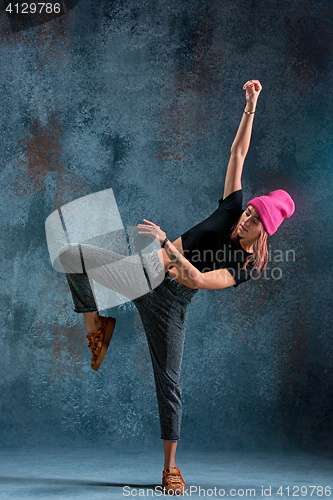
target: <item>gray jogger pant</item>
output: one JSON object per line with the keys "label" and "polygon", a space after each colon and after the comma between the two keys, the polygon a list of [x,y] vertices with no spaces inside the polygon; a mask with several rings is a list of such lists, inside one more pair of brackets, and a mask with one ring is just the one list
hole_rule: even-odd
{"label": "gray jogger pant", "polygon": [[[109,263],[122,259],[126,263],[123,257],[99,248],[85,245],[69,245],[60,256],[62,264],[67,271],[66,275],[73,298],[76,312],[92,312],[97,311],[91,278],[99,283],[120,293],[130,298],[131,293],[137,297],[132,299],[140,315],[143,324],[147,339],[153,367],[159,412],[161,431],[161,439],[175,441],[179,440],[180,432],[182,408],[180,375],[187,319],[187,307],[195,294],[199,290],[187,288],[165,272],[160,262],[156,251],[142,256],[142,261],[138,255],[127,258],[126,266],[110,267]],[[149,292],[139,296],[133,290],[141,279],[143,271],[142,262],[153,288]],[[80,249],[80,254],[85,256],[84,263],[88,263],[89,271],[83,265],[83,272],[77,273],[77,266],[73,264]],[[154,288],[154,279],[159,279],[162,267],[164,280]],[[115,270],[116,279],[111,271]],[[90,260],[86,258],[89,254]]]}

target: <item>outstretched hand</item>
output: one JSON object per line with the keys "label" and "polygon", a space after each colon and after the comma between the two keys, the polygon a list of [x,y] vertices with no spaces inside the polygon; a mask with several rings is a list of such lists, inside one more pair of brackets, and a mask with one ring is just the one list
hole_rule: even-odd
{"label": "outstretched hand", "polygon": [[262,89],[262,87],[259,81],[260,80],[250,80],[245,83],[242,90],[246,90],[246,101],[249,102],[253,102],[257,100],[260,93]]}
{"label": "outstretched hand", "polygon": [[140,234],[146,235],[150,237],[161,245],[165,239],[166,238],[166,234],[165,232],[161,230],[161,228],[152,222],[145,219],[142,220],[146,223],[144,224],[138,224],[137,227],[138,228],[142,230],[137,232]]}

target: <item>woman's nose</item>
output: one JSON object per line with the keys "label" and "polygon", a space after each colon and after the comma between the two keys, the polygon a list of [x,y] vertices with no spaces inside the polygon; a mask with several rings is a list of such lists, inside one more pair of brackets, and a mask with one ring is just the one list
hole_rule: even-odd
{"label": "woman's nose", "polygon": [[251,217],[250,215],[249,217],[245,218],[243,224],[244,225],[247,230],[251,222],[250,216]]}

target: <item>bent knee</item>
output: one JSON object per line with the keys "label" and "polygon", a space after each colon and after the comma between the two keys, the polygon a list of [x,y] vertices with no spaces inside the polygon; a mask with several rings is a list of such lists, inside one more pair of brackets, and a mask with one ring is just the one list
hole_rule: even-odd
{"label": "bent knee", "polygon": [[71,243],[62,247],[59,253],[59,259],[64,269],[64,273],[82,273],[83,271],[80,252],[78,244],[73,244]]}

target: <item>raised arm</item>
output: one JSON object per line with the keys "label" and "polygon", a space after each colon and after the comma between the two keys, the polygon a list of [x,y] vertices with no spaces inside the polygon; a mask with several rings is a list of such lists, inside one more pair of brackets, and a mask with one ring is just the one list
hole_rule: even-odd
{"label": "raised arm", "polygon": [[243,87],[246,92],[246,105],[237,133],[235,138],[231,147],[231,154],[227,170],[225,181],[223,199],[235,191],[241,189],[241,179],[244,162],[246,156],[249,148],[255,111],[258,97],[261,91],[262,87],[258,80],[249,80]]}

